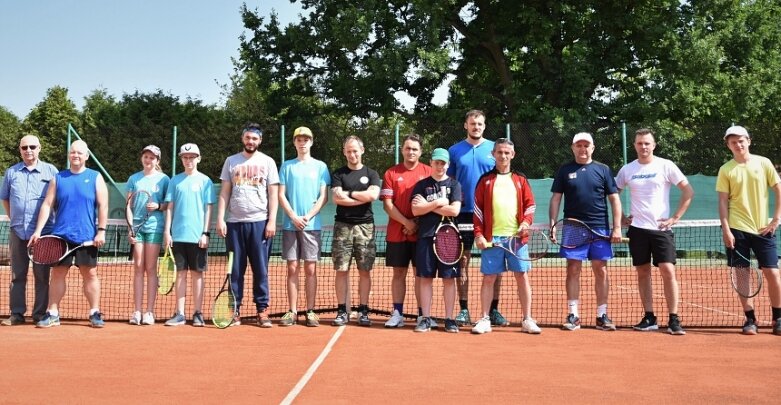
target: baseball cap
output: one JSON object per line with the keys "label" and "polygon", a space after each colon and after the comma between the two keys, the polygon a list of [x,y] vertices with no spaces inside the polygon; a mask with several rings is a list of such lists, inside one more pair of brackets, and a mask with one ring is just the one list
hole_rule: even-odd
{"label": "baseball cap", "polygon": [[143,148],[142,153],[143,155],[143,152],[148,151],[154,154],[157,158],[161,158],[161,153],[160,148],[154,145],[147,145],[147,146]]}
{"label": "baseball cap", "polygon": [[302,126],[295,129],[293,135],[294,137],[299,136],[307,136],[311,138],[313,138],[313,134],[311,130],[307,127],[306,126]]}
{"label": "baseball cap", "polygon": [[449,163],[449,155],[448,151],[442,148],[436,148],[432,153],[431,161],[432,160],[438,160],[443,161],[447,163]]}
{"label": "baseball cap", "polygon": [[576,134],[573,138],[572,143],[573,144],[577,143],[579,141],[587,141],[592,144],[594,144],[594,142],[591,134],[586,132],[581,132]]}
{"label": "baseball cap", "polygon": [[723,139],[726,140],[728,136],[732,135],[743,136],[749,138],[750,138],[750,136],[748,132],[744,127],[735,125],[728,128],[725,132],[725,134]]}
{"label": "baseball cap", "polygon": [[200,152],[199,148],[196,144],[192,143],[187,143],[183,145],[180,148],[179,156],[183,155],[184,154],[195,154],[199,156],[200,156]]}

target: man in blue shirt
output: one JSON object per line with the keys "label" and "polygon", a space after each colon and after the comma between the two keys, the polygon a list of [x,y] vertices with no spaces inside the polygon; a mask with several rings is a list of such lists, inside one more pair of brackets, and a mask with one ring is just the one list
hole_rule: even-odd
{"label": "man in blue shirt", "polygon": [[[41,145],[39,139],[31,134],[20,139],[19,150],[23,161],[12,166],[6,170],[0,192],[3,207],[10,220],[9,247],[12,275],[9,297],[10,317],[2,321],[2,325],[8,326],[24,324],[26,309],[26,287],[29,263],[27,252],[27,244],[35,228],[41,204],[47,192],[50,181],[57,173],[55,166],[39,160]],[[33,269],[35,281],[35,299],[32,313],[33,321],[37,322],[44,316],[48,304],[49,266],[34,264]],[[44,233],[49,233],[52,223],[50,219],[44,229]]]}

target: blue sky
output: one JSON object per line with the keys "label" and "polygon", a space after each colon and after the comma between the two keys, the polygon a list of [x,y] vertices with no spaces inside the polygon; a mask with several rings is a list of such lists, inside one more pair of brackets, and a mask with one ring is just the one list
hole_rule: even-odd
{"label": "blue sky", "polygon": [[[56,85],[68,87],[70,99],[81,109],[83,98],[96,89],[102,88],[116,97],[137,91],[150,93],[159,89],[184,99],[189,96],[211,104],[222,104],[220,84],[225,84],[233,70],[231,58],[238,56],[239,36],[243,30],[238,8],[246,1],[228,0],[123,0],[119,1],[93,0],[0,0],[0,104],[21,119],[45,96],[46,90]],[[298,4],[293,5],[287,0],[246,0],[249,9],[258,8],[264,16],[275,10],[283,22],[293,21],[301,11]]]}

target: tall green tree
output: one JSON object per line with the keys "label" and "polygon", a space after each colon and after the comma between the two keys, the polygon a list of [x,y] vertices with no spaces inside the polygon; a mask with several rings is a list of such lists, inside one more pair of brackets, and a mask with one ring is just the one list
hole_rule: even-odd
{"label": "tall green tree", "polygon": [[0,105],[0,171],[19,161],[18,142],[22,135],[20,132],[21,122],[13,113],[4,107]]}
{"label": "tall green tree", "polygon": [[55,86],[47,90],[45,98],[35,106],[24,120],[22,124],[22,130],[38,136],[43,146],[40,156],[41,159],[52,163],[59,167],[64,167],[67,160],[67,127],[69,123],[80,126],[79,113],[74,103],[69,99],[67,87]]}

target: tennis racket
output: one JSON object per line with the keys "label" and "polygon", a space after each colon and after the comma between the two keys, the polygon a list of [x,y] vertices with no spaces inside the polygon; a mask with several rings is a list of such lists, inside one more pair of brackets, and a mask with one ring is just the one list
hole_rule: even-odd
{"label": "tennis racket", "polygon": [[140,190],[131,194],[126,203],[126,218],[130,231],[130,236],[134,237],[150,217],[152,211],[147,208],[147,204],[153,201],[150,193],[146,191]]}
{"label": "tennis racket", "polygon": [[[551,227],[550,234],[552,242],[564,248],[575,248],[589,244],[593,242],[601,240],[611,242],[611,236],[605,235],[594,230],[580,220],[572,218],[565,218],[558,221]],[[621,243],[625,243],[629,242],[629,238],[621,238]]]}
{"label": "tennis racket", "polygon": [[226,277],[222,287],[216,298],[215,298],[212,310],[212,320],[215,326],[221,329],[229,327],[232,323],[237,310],[235,296],[230,283],[233,260],[233,252],[228,252],[226,269]]}
{"label": "tennis racket", "polygon": [[736,249],[729,249],[728,261],[730,281],[733,288],[742,298],[751,298],[757,295],[761,290],[763,282],[761,270],[754,265],[752,261],[744,256]]}
{"label": "tennis racket", "polygon": [[[542,230],[530,228],[520,231],[514,235],[502,238],[497,241],[488,243],[488,247],[497,247],[503,249],[523,261],[535,261],[545,257],[550,250],[551,242],[547,235]],[[520,250],[526,245],[525,251]]]}
{"label": "tennis racket", "polygon": [[175,283],[176,275],[175,261],[173,255],[171,247],[168,247],[165,251],[164,255],[160,260],[157,271],[158,273],[158,294],[168,295],[173,289]]}
{"label": "tennis racket", "polygon": [[47,235],[39,238],[32,246],[28,247],[28,255],[34,263],[44,265],[53,265],[59,262],[68,255],[80,248],[87,246],[93,246],[94,242],[90,240],[72,248],[68,249],[68,243],[63,239],[57,236],[51,235]]}
{"label": "tennis racket", "polygon": [[443,216],[441,221],[436,230],[433,239],[433,248],[435,255],[440,262],[446,265],[453,265],[459,262],[463,253],[463,245],[462,238],[457,228],[453,223],[451,218]]}

